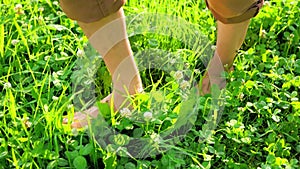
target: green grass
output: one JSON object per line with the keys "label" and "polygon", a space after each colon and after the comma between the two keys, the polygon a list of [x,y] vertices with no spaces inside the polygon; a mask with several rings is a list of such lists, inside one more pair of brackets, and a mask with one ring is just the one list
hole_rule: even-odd
{"label": "green grass", "polygon": [[[190,131],[179,143],[159,155],[141,159],[117,155],[114,143],[106,149],[102,148],[85,132],[72,130],[67,126],[62,125],[62,115],[73,116],[76,107],[75,103],[89,104],[76,99],[80,96],[89,98],[91,93],[82,93],[74,95],[74,80],[87,81],[89,77],[80,77],[85,72],[75,71],[80,62],[89,66],[86,58],[78,59],[78,50],[83,50],[87,41],[79,27],[62,13],[57,1],[43,0],[18,0],[12,1],[5,0],[1,1],[0,40],[0,168],[126,168],[291,168],[300,168],[300,103],[299,99],[300,87],[300,2],[293,0],[278,0],[268,1],[259,15],[251,21],[247,37],[234,63],[235,71],[227,75],[228,84],[225,92],[226,96],[225,108],[218,126],[208,140],[203,141],[202,125],[205,119],[205,103],[209,104],[209,97],[201,97],[199,100],[201,104],[197,121]],[[172,76],[156,69],[149,73],[146,69],[141,73],[147,93],[136,98],[140,109],[136,113],[137,117],[150,109],[151,102],[159,103],[161,92],[168,98],[165,105],[155,104],[157,110],[165,108],[167,113],[150,123],[140,123],[108,114],[104,117],[122,134],[115,138],[115,144],[126,144],[127,136],[141,136],[147,138],[154,138],[151,134],[169,129],[178,117],[178,107],[182,92]],[[186,0],[175,1],[171,0],[160,1],[130,0],[124,8],[127,15],[145,12],[160,13],[181,17],[201,31],[211,42],[215,42],[216,28],[213,17],[205,7],[204,1]],[[180,40],[160,35],[142,34],[130,38],[134,52],[138,54],[145,49],[157,49],[169,50],[174,57],[183,56],[182,60],[189,65],[187,73],[193,72],[195,68],[203,69],[190,47],[182,44]],[[98,100],[110,93],[110,77],[101,59],[98,68],[92,73],[96,75],[96,96]],[[16,8],[20,3],[22,8]],[[152,80],[147,80],[151,74]],[[158,87],[158,92],[152,92]],[[102,109],[108,109],[103,104]]]}

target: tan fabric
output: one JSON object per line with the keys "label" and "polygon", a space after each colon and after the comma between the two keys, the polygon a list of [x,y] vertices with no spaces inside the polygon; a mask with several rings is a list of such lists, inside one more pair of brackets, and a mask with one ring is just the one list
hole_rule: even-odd
{"label": "tan fabric", "polygon": [[215,18],[225,24],[235,23],[239,23],[247,20],[251,18],[256,16],[258,13],[263,4],[264,0],[206,0],[206,3],[208,7],[211,11]]}
{"label": "tan fabric", "polygon": [[125,0],[60,0],[60,4],[62,9],[66,14],[69,18],[86,23],[89,23],[97,21],[111,14],[112,13],[116,12],[125,4]]}
{"label": "tan fabric", "polygon": [[[86,23],[94,22],[99,20],[117,11],[124,5],[126,0],[60,0],[60,4],[63,10],[69,18],[80,21]],[[242,22],[256,16],[263,4],[263,0],[206,0],[206,4],[213,14],[216,19],[226,24],[231,23],[237,23]]]}

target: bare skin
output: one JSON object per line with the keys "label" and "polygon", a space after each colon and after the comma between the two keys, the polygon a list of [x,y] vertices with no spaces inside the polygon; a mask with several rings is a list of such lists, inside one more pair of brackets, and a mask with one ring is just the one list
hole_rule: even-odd
{"label": "bare skin", "polygon": [[[102,102],[113,102],[116,112],[119,108],[128,106],[128,102],[126,102],[128,96],[133,95],[137,93],[142,91],[142,84],[136,64],[134,60],[129,41],[127,37],[124,15],[122,7],[118,12],[112,14],[105,18],[104,18],[97,22],[89,23],[77,22],[82,29],[85,35],[88,37],[91,44],[101,55],[112,77],[113,85],[113,89],[112,93],[102,100]],[[83,112],[76,112],[72,121],[71,127],[76,128],[81,128],[82,126],[87,124],[86,121],[88,115],[92,117],[96,117],[98,113],[98,108],[94,106]],[[67,123],[68,119],[65,118],[63,121]]]}
{"label": "bare skin", "polygon": [[[217,44],[216,51],[214,56],[210,62],[202,80],[201,93],[203,95],[210,93],[210,88],[211,84],[215,84],[222,88],[225,87],[226,82],[224,78],[220,78],[223,71],[227,71],[228,72],[233,71],[233,67],[232,67],[234,59],[244,40],[245,39],[250,20],[248,20],[243,22],[235,24],[224,24],[218,21],[217,24],[218,28],[217,33]],[[215,65],[223,65],[223,67],[219,67]]]}
{"label": "bare skin", "polygon": [[[92,45],[103,57],[105,63],[112,76],[113,86],[112,94],[103,99],[102,102],[110,103],[113,100],[115,110],[117,110],[124,106],[123,103],[126,102],[128,95],[133,95],[142,89],[142,84],[137,67],[134,61],[129,41],[126,37],[125,21],[124,20],[124,14],[122,8],[119,11],[99,21],[91,23],[85,23],[77,22],[85,34],[89,39]],[[244,22],[235,24],[224,24],[218,21],[217,24],[218,28],[217,37],[217,48],[214,56],[209,64],[206,72],[203,78],[200,93],[202,95],[210,93],[210,88],[211,84],[218,84],[221,88],[225,87],[225,79],[220,77],[223,71],[231,71],[234,59],[245,38],[250,20]],[[71,124],[72,128],[80,128],[87,124],[87,116],[96,117],[98,113],[97,107],[91,107],[83,113],[81,112],[76,112]],[[104,30],[103,32],[97,32],[99,29],[104,28],[117,18],[120,21],[111,29]],[[107,47],[110,42],[107,42],[115,32],[122,32],[115,37],[118,41],[110,47]],[[223,67],[219,67],[215,65],[223,65]],[[64,123],[67,123],[67,119],[64,119]]]}

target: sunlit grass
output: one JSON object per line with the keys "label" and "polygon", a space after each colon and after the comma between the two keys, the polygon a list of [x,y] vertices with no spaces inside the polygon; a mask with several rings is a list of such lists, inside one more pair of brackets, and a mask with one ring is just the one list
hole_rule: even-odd
{"label": "sunlit grass", "polygon": [[[300,144],[299,145],[300,107],[299,97],[300,89],[300,43],[299,12],[300,5],[298,1],[288,0],[284,2],[278,0],[268,1],[259,15],[252,20],[246,40],[234,63],[235,71],[227,75],[228,85],[227,84],[225,109],[218,127],[211,133],[202,132],[210,97],[199,97],[199,114],[197,120],[192,128],[181,141],[174,145],[164,144],[169,151],[161,151],[159,156],[153,155],[145,159],[123,156],[126,151],[115,153],[113,143],[106,149],[101,147],[87,132],[72,130],[70,124],[62,125],[62,120],[64,115],[71,119],[78,103],[86,105],[83,100],[75,100],[90,94],[74,90],[74,80],[87,81],[85,77],[80,76],[86,72],[80,72],[77,66],[87,64],[89,67],[88,61],[81,57],[81,53],[88,41],[76,23],[68,19],[62,12],[57,1],[43,0],[34,0],[14,1],[4,0],[1,4],[0,39],[0,168],[123,168],[285,168],[299,168]],[[135,97],[136,123],[115,113],[115,129],[125,136],[113,139],[127,139],[126,135],[156,139],[155,134],[167,131],[175,124],[183,98],[180,82],[176,81],[176,72],[164,72],[153,69],[145,69],[141,73],[146,93]],[[157,13],[181,17],[203,33],[212,43],[216,42],[215,21],[210,13],[205,7],[205,2],[190,0],[140,1],[130,0],[124,8],[126,14]],[[204,71],[204,67],[199,61],[199,57],[193,47],[181,43],[186,39],[178,39],[164,35],[146,34],[129,37],[137,59],[146,49],[161,55],[167,50],[172,58],[179,59],[188,67],[187,75],[200,81],[200,74]],[[95,96],[98,101],[110,93],[110,76],[103,63],[100,59],[93,73],[95,78]],[[158,56],[157,61],[166,67],[173,59],[160,61]],[[104,112],[106,120],[110,123],[112,117]],[[156,120],[141,123],[145,118],[152,119]],[[210,139],[203,141],[203,137],[211,135]],[[97,56],[92,51],[86,55]],[[162,110],[157,115],[154,110]],[[178,69],[186,68],[181,65]],[[125,142],[116,142],[117,145]],[[147,151],[142,153],[152,153]]]}

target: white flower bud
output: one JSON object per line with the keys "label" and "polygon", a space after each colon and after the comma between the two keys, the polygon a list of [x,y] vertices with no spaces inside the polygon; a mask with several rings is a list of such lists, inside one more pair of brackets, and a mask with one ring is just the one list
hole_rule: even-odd
{"label": "white flower bud", "polygon": [[52,57],[48,55],[44,57],[45,62],[46,61]]}
{"label": "white flower bud", "polygon": [[176,59],[171,59],[170,62],[170,64],[172,64],[176,63]]}
{"label": "white flower bud", "polygon": [[49,108],[47,104],[46,104],[43,106],[46,113],[47,112],[49,111]]}
{"label": "white flower bud", "polygon": [[77,136],[79,133],[77,129],[76,128],[72,128],[72,130],[71,131],[74,136]]}
{"label": "white flower bud", "polygon": [[54,1],[53,4],[54,5],[58,6],[59,5],[58,1]]}
{"label": "white flower bud", "polygon": [[59,98],[55,96],[54,96],[51,98],[55,101],[57,101]]}
{"label": "white flower bud", "polygon": [[16,4],[16,6],[14,8],[15,11],[21,10],[23,8],[21,4]]}
{"label": "white flower bud", "polygon": [[159,134],[155,133],[152,133],[150,136],[150,138],[154,141],[152,142],[159,143],[161,139]]}
{"label": "white flower bud", "polygon": [[180,85],[181,89],[185,90],[186,89],[190,87],[190,86],[189,82],[184,80],[184,81],[180,83]]}
{"label": "white flower bud", "polygon": [[53,82],[54,86],[59,87],[61,86],[60,80],[59,79],[55,79]]}
{"label": "white flower bud", "polygon": [[10,82],[6,82],[5,84],[4,82],[4,89],[7,89],[12,87]]}
{"label": "white flower bud", "polygon": [[69,104],[67,107],[67,109],[71,109],[75,106],[73,104]]}
{"label": "white flower bud", "polygon": [[128,108],[124,108],[120,110],[120,114],[122,117],[126,117],[127,118],[131,116],[131,112]]}
{"label": "white flower bud", "polygon": [[21,4],[17,4],[14,8],[15,12],[20,15],[23,14],[24,14],[24,12],[22,8],[23,8]]}
{"label": "white flower bud", "polygon": [[44,10],[43,6],[42,8],[41,6],[39,9],[38,7],[38,11],[43,12]]}
{"label": "white flower bud", "polygon": [[198,76],[198,74],[202,74],[201,73],[199,69],[195,69],[194,71],[196,75],[197,74]]}
{"label": "white flower bud", "polygon": [[19,40],[15,39],[14,38],[11,42],[12,45],[14,46],[18,44],[19,42]]}
{"label": "white flower bud", "polygon": [[152,112],[145,112],[144,115],[145,120],[149,120],[153,118],[153,116]]}
{"label": "white flower bud", "polygon": [[183,74],[182,71],[176,71],[174,75],[175,77],[175,79],[179,80],[183,78]]}
{"label": "white flower bud", "polygon": [[85,54],[83,50],[79,49],[78,48],[77,55],[77,56],[81,58],[84,57]]}

